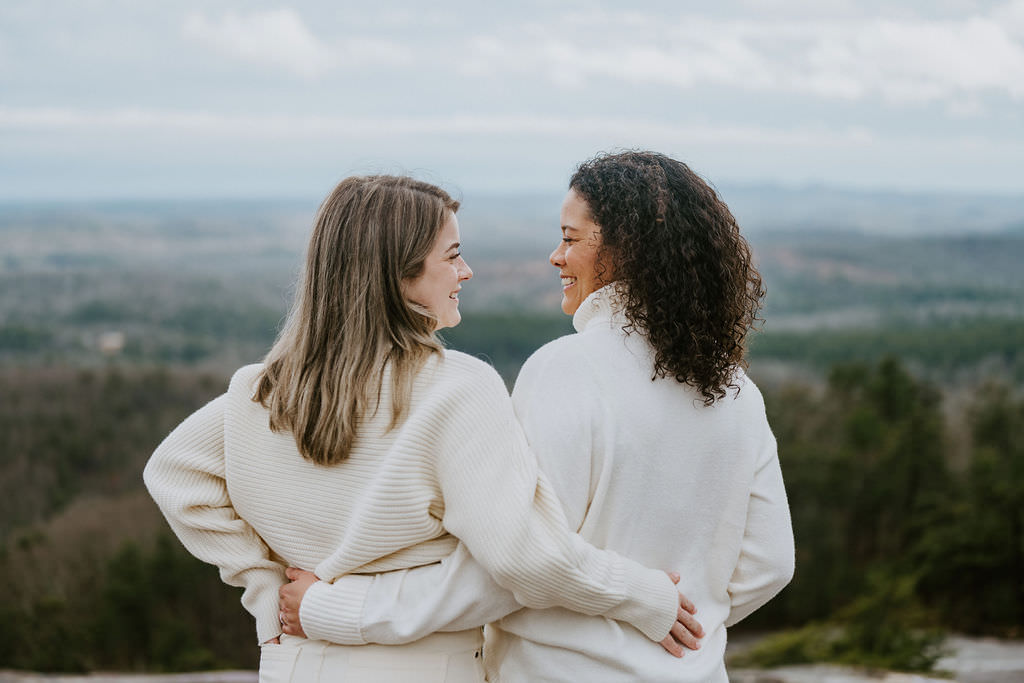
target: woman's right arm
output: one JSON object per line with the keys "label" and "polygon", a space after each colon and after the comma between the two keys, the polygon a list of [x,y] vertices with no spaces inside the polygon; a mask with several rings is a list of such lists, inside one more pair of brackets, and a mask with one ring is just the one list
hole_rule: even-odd
{"label": "woman's right arm", "polygon": [[221,396],[194,413],[178,426],[160,445],[151,457],[144,471],[144,478],[147,488],[180,541],[196,557],[219,568],[222,580],[227,584],[244,588],[241,604],[256,618],[258,642],[264,643],[281,634],[277,611],[278,589],[285,581],[284,567],[270,559],[270,551],[248,523],[239,517],[232,506],[224,478],[224,407],[227,396]]}
{"label": "woman's right arm", "polygon": [[[285,584],[280,590],[280,609],[289,615],[285,633],[347,645],[374,643],[397,645],[415,641],[436,632],[465,630],[495,621],[521,608],[510,591],[499,586],[461,543],[453,553],[436,564],[373,575],[345,575],[330,583],[318,581],[313,573],[294,570],[309,578]],[[695,650],[703,631],[692,616],[686,621],[688,632],[674,641]],[[686,608],[691,615],[696,609],[688,601]]]}
{"label": "woman's right arm", "polygon": [[[435,565],[371,576],[344,576],[330,584],[309,579],[282,589],[282,608],[289,612],[289,623],[299,621],[306,636],[347,644],[408,642],[440,630],[459,630],[495,620],[520,607],[511,594],[491,579],[492,569],[475,560],[464,542],[453,555]],[[611,582],[604,576],[583,585],[582,594],[594,593],[613,604],[606,610],[591,607],[577,610],[623,619],[644,609],[640,601],[626,594],[636,586],[631,572],[639,571],[643,581],[669,584],[670,606],[686,605],[687,613],[676,612],[673,634],[661,640],[667,651],[680,654],[679,642],[694,649],[703,630],[692,616],[693,605],[678,595],[665,575],[585,544],[578,536],[569,533],[560,502],[550,495],[550,485],[538,475],[532,452],[523,449],[517,423],[503,426],[483,413],[504,410],[507,398],[502,385],[488,396],[477,396],[471,404],[485,409],[461,406],[448,412],[452,417],[438,422],[448,433],[462,434],[440,448],[438,457],[448,461],[454,449],[466,449],[474,461],[466,467],[481,467],[481,452],[500,448],[499,459],[493,463],[495,480],[481,487],[487,502],[478,501],[472,504],[503,509],[526,506],[526,515],[538,500],[547,503],[548,522],[535,522],[538,533],[525,536],[525,544],[513,557],[520,563],[534,541],[552,543],[545,536],[566,539],[570,556],[582,544],[581,562],[586,562],[589,553],[613,566]],[[525,580],[531,587],[546,591],[551,604],[568,604],[573,598],[564,592],[570,589],[554,571],[585,573],[580,567],[552,567],[553,573],[532,583],[526,561]],[[495,525],[483,522],[484,534],[490,529],[497,544],[514,538]],[[608,585],[618,578],[614,572],[627,579],[619,584],[622,594],[608,597]],[[446,524],[459,504],[445,495]],[[514,505],[501,505],[501,495],[519,495]],[[480,512],[485,519],[491,512]],[[662,603],[650,608],[657,611]]]}
{"label": "woman's right arm", "polygon": [[[288,624],[299,624],[306,637],[351,645],[370,643],[399,644],[411,642],[440,631],[458,631],[477,627],[499,619],[521,608],[511,593],[496,583],[482,566],[475,560],[461,542],[452,554],[435,564],[374,575],[344,575],[332,583],[316,581],[303,594],[297,583],[287,584],[281,588],[281,609],[289,614]],[[285,628],[285,632],[300,635],[297,631]]]}
{"label": "woman's right arm", "polygon": [[499,583],[511,591],[521,605],[537,608],[562,606],[584,614],[601,615],[632,624],[654,642],[664,641],[680,617],[680,596],[671,579],[662,571],[650,569],[610,551],[597,549],[569,530],[563,507],[541,471],[527,443],[501,379],[493,369],[486,366],[452,403],[440,429],[436,474],[445,501],[444,526],[467,546],[469,551]]}

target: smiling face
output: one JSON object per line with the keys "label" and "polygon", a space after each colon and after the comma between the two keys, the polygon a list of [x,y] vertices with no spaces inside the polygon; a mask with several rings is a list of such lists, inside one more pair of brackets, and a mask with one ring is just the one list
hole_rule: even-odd
{"label": "smiling face", "polygon": [[566,314],[573,315],[588,295],[615,279],[599,260],[601,240],[600,227],[592,220],[589,207],[584,199],[574,190],[570,189],[563,202],[560,217],[562,241],[549,258],[552,265],[559,269],[563,295],[561,307]]}
{"label": "smiling face", "polygon": [[404,292],[407,299],[428,309],[437,319],[436,329],[456,326],[462,319],[458,309],[458,294],[462,282],[471,278],[473,273],[460,254],[460,239],[458,222],[454,213],[450,213],[448,219],[442,227],[420,274],[415,278],[404,282]]}

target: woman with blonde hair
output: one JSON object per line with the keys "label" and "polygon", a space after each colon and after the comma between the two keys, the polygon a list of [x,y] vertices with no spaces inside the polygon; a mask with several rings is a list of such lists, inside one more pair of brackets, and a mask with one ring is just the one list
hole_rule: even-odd
{"label": "woman with blonde hair", "polygon": [[[527,445],[500,377],[490,366],[468,355],[443,349],[433,333],[459,322],[458,293],[472,273],[461,255],[456,202],[438,187],[405,177],[371,176],[344,179],[319,208],[292,312],[264,363],[238,369],[225,392],[185,420],[158,447],[145,469],[145,483],[176,534],[195,556],[219,567],[224,582],[243,588],[242,603],[255,618],[261,650],[260,681],[314,681],[318,680],[475,682],[482,680],[480,612],[468,605],[445,633],[431,634],[405,646],[343,646],[282,635],[278,598],[288,564],[310,570],[325,580],[436,564],[452,555],[460,543],[508,593],[495,598],[510,611],[520,604],[542,609],[554,605],[628,622],[653,641],[681,655],[680,641],[695,648],[700,629],[687,610],[693,609],[666,574],[589,545],[569,530],[564,513]],[[359,611],[367,595],[349,591],[350,609]]]}
{"label": "woman with blonde hair", "polygon": [[[633,151],[596,156],[576,169],[561,208],[557,247],[549,257],[561,281],[563,312],[572,316],[576,334],[556,339],[532,354],[521,370],[512,396],[517,416],[572,525],[588,541],[653,566],[678,568],[681,590],[692,599],[705,634],[699,649],[678,660],[666,656],[637,630],[613,619],[557,608],[508,611],[507,595],[465,551],[438,565],[371,577],[346,577],[330,585],[305,572],[288,570],[295,581],[282,589],[282,610],[289,616],[286,630],[343,643],[354,632],[363,642],[401,642],[453,626],[472,602],[477,617],[490,622],[483,656],[491,683],[599,681],[603,683],[728,683],[724,662],[727,629],[769,600],[790,581],[794,567],[794,547],[789,513],[776,447],[759,390],[744,372],[745,339],[757,316],[764,290],[749,247],[730,211],[715,191],[684,163],[654,152]],[[367,596],[353,609],[350,594]],[[466,593],[464,586],[477,586],[477,596]]]}

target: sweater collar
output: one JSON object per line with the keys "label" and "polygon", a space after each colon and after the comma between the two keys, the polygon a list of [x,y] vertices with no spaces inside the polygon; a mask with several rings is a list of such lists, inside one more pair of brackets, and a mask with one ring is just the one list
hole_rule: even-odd
{"label": "sweater collar", "polygon": [[581,332],[590,327],[600,324],[622,328],[628,323],[622,304],[622,285],[614,282],[591,293],[581,304],[573,316],[573,326],[577,332]]}

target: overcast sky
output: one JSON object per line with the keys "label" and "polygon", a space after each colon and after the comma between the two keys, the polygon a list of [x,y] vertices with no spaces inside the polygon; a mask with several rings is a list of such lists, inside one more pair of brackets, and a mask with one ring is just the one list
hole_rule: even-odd
{"label": "overcast sky", "polygon": [[693,2],[390,2],[214,0],[19,0],[0,4],[0,199],[179,197],[319,197],[350,172],[409,171],[464,191],[560,191],[575,164],[598,151],[628,147],[654,148],[684,160],[714,183],[815,184],[876,189],[1024,193],[1024,1],[920,0],[845,0]]}

